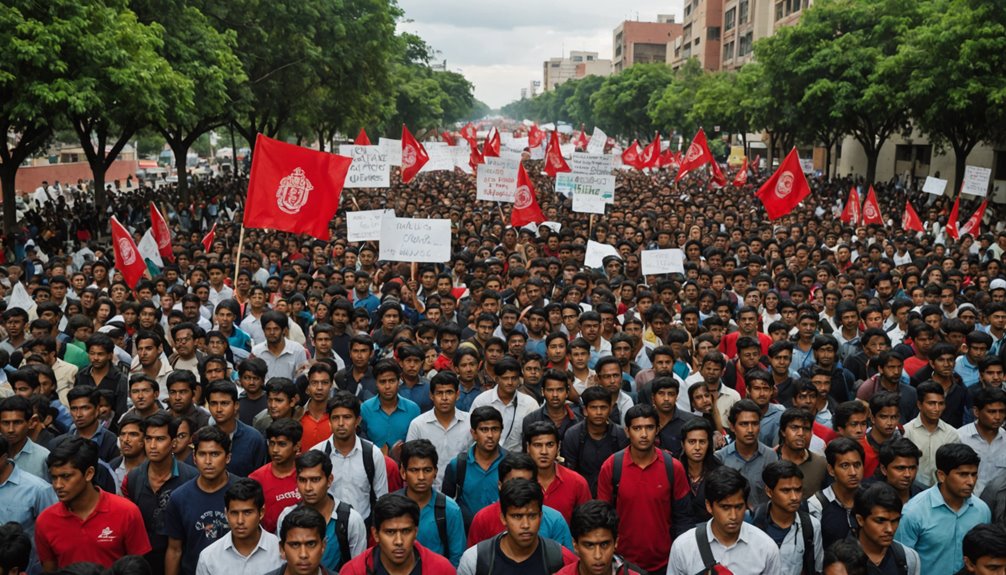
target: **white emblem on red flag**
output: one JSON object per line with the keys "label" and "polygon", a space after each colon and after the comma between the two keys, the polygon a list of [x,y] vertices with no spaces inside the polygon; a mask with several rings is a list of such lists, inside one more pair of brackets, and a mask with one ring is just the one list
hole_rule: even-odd
{"label": "white emblem on red flag", "polygon": [[303,170],[298,166],[291,174],[281,179],[279,187],[276,192],[277,204],[280,210],[290,215],[294,215],[298,214],[303,206],[307,203],[310,193],[313,189],[313,184],[307,179]]}
{"label": "white emblem on red flag", "polygon": [[776,196],[780,198],[784,198],[791,193],[794,181],[794,175],[789,171],[784,171],[780,176],[775,189]]}
{"label": "white emblem on red flag", "polygon": [[118,241],[119,254],[122,260],[123,266],[130,266],[136,261],[136,253],[132,247],[128,237],[121,237]]}

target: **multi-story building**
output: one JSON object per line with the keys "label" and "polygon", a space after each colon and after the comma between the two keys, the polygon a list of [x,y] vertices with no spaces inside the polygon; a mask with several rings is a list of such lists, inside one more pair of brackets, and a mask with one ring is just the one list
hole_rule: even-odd
{"label": "multi-story building", "polygon": [[682,35],[671,46],[672,55],[669,59],[675,69],[679,68],[689,59],[696,58],[704,70],[715,71],[721,69],[721,43],[724,0],[685,0],[682,25]]}
{"label": "multi-story building", "polygon": [[611,72],[611,60],[598,58],[598,52],[571,51],[568,58],[564,57],[552,58],[543,62],[543,78],[542,91],[551,91],[557,86],[571,79],[584,77],[589,75],[608,76]]}
{"label": "multi-story building", "polygon": [[721,49],[722,69],[735,71],[753,58],[753,46],[756,41],[772,34],[774,30],[772,16],[775,0],[724,0],[722,27]]}
{"label": "multi-story building", "polygon": [[658,15],[656,22],[624,21],[613,30],[612,67],[613,73],[617,73],[635,64],[648,63],[670,63],[674,41],[681,36],[682,24],[676,23],[673,15]]}

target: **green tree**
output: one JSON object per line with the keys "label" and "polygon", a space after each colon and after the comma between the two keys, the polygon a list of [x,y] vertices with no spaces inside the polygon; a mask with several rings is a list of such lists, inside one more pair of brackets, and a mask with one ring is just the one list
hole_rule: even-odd
{"label": "green tree", "polygon": [[767,165],[771,167],[777,148],[783,156],[795,145],[797,135],[803,127],[799,112],[793,102],[799,101],[798,93],[793,86],[793,80],[787,72],[788,64],[785,39],[793,28],[783,28],[774,36],[761,40],[755,44],[756,61],[746,64],[738,73],[738,80],[743,92],[742,106],[750,112],[752,129],[765,131],[769,139],[767,150]]}
{"label": "green tree", "polygon": [[707,75],[695,91],[692,118],[694,123],[705,126],[721,126],[723,131],[732,134],[740,134],[746,148],[746,135],[750,128],[750,115],[743,105],[744,91],[735,72],[715,72]]}
{"label": "green tree", "polygon": [[706,75],[697,59],[690,59],[680,69],[673,72],[673,79],[659,91],[653,92],[646,109],[654,124],[665,133],[679,132],[688,141],[701,125],[701,120],[697,118],[693,108],[696,103],[696,95],[700,87],[706,80]]}
{"label": "green tree", "polygon": [[[573,124],[584,124],[588,130],[592,130],[597,124],[594,114],[594,110],[591,100],[591,96],[598,91],[605,81],[605,77],[590,75],[578,80],[575,85],[575,89],[570,97],[568,97],[563,105],[565,114]],[[600,126],[603,131],[607,128]]]}
{"label": "green tree", "polygon": [[652,95],[663,93],[672,80],[673,71],[664,64],[638,64],[620,73],[606,78],[600,89],[591,96],[596,124],[603,126],[606,132],[617,137],[650,139],[661,123],[654,121],[647,111]]}

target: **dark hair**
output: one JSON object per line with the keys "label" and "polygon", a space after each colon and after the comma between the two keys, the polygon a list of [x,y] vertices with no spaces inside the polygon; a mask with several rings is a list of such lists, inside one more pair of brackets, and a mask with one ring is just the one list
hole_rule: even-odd
{"label": "dark hair", "polygon": [[962,466],[969,465],[979,466],[981,459],[972,447],[961,443],[951,443],[940,446],[937,450],[935,457],[936,469],[946,474],[950,473],[955,469]]}
{"label": "dark hair", "polygon": [[7,573],[12,571],[26,572],[31,558],[32,546],[31,540],[25,532],[22,526],[18,523],[11,521],[0,526],[0,569]]}
{"label": "dark hair", "polygon": [[15,395],[6,398],[0,401],[0,413],[10,411],[19,412],[23,414],[26,422],[31,420],[31,417],[35,414],[28,399],[26,399],[20,396]]}
{"label": "dark hair", "polygon": [[853,539],[841,539],[832,544],[825,552],[823,564],[825,568],[833,564],[842,564],[845,568],[847,575],[866,575],[868,571],[868,558],[857,540]]}
{"label": "dark hair", "polygon": [[538,468],[532,459],[528,454],[519,452],[508,452],[499,463],[498,468],[498,475],[501,481],[514,470],[526,470],[531,472],[535,480],[537,480]]}
{"label": "dark hair", "polygon": [[504,356],[501,360],[496,363],[493,370],[496,376],[500,376],[509,371],[513,371],[520,375],[522,371],[521,365],[516,359],[510,356]]}
{"label": "dark hair", "polygon": [[194,392],[199,385],[199,381],[194,373],[186,369],[178,369],[173,371],[166,377],[166,385],[169,390],[172,385],[181,382],[187,384],[190,390]]}
{"label": "dark hair", "polygon": [[260,319],[260,323],[263,329],[269,323],[275,323],[282,329],[287,329],[289,325],[289,319],[286,314],[275,310],[271,310],[263,313]]}
{"label": "dark hair", "polygon": [[151,575],[154,573],[148,561],[145,556],[135,555],[127,555],[119,558],[107,569],[101,575]]}
{"label": "dark hair", "polygon": [[477,408],[472,411],[469,418],[471,429],[474,430],[482,423],[488,421],[494,421],[503,425],[503,418],[501,413],[494,407],[486,405]]}
{"label": "dark hair", "polygon": [[870,413],[874,418],[882,410],[889,407],[900,408],[900,398],[899,394],[883,391],[873,394],[869,401],[869,407]]}
{"label": "dark hair", "polygon": [[354,394],[348,391],[342,390],[338,390],[334,395],[327,403],[326,410],[330,415],[335,409],[340,408],[347,409],[352,412],[355,417],[359,418],[361,411],[361,403],[359,398]]}
{"label": "dark hair", "polygon": [[407,467],[410,459],[429,459],[432,463],[434,467],[438,467],[439,457],[436,448],[428,439],[416,439],[405,442],[402,446],[400,456],[400,464],[403,470]]}
{"label": "dark hair", "polygon": [[833,426],[836,430],[846,427],[851,416],[855,414],[868,415],[867,407],[861,402],[857,400],[851,400],[839,404],[834,413],[833,420]]}
{"label": "dark hair", "polygon": [[252,501],[257,509],[262,509],[265,503],[263,489],[260,483],[254,479],[246,478],[237,478],[228,486],[224,494],[225,508],[229,508],[231,501]]}
{"label": "dark hair", "polygon": [[865,455],[863,447],[857,442],[849,438],[843,437],[837,437],[826,446],[825,453],[827,464],[830,466],[834,466],[838,456],[855,451],[860,457],[861,462],[865,462]]}
{"label": "dark hair", "polygon": [[853,510],[855,514],[865,518],[869,517],[874,507],[880,507],[887,511],[892,511],[900,514],[902,512],[903,504],[899,495],[893,487],[884,482],[877,482],[864,489],[858,490],[855,494]]}
{"label": "dark hair", "polygon": [[1006,393],[1000,388],[989,388],[981,387],[977,392],[972,395],[972,401],[975,408],[980,410],[988,405],[996,403],[1002,403],[1006,404]]}
{"label": "dark hair", "polygon": [[204,426],[196,431],[192,436],[192,443],[193,451],[197,451],[200,443],[207,442],[215,442],[219,444],[228,455],[231,451],[231,437],[216,426]]}
{"label": "dark hair", "polygon": [[316,467],[321,466],[323,474],[327,477],[332,475],[333,465],[330,457],[326,456],[323,452],[315,450],[309,450],[297,456],[295,460],[295,468],[297,475],[304,470]]}
{"label": "dark hair", "polygon": [[747,479],[738,471],[726,466],[720,466],[708,474],[705,485],[705,490],[706,502],[712,504],[723,500],[739,492],[743,492],[743,497],[746,501],[750,493],[750,485]]}
{"label": "dark hair", "polygon": [[268,366],[264,360],[258,357],[251,357],[240,362],[238,366],[238,374],[243,376],[246,371],[261,379],[265,379],[268,372]]}
{"label": "dark hair", "polygon": [[460,383],[458,377],[453,371],[443,370],[445,371],[439,371],[430,381],[430,394],[433,395],[438,386],[450,386],[455,391],[459,391]]}
{"label": "dark hair", "polygon": [[570,528],[573,539],[577,540],[581,537],[593,531],[600,529],[608,530],[611,534],[613,539],[617,539],[618,533],[619,517],[615,508],[612,504],[606,501],[594,499],[577,506],[573,511],[570,523]]}
{"label": "dark hair", "polygon": [[671,389],[676,392],[680,392],[680,382],[673,377],[660,376],[662,377],[657,377],[652,380],[650,385],[651,391],[651,396],[655,396],[657,392],[666,389]]}
{"label": "dark hair", "polygon": [[796,477],[800,478],[802,483],[804,476],[802,471],[797,465],[790,461],[784,460],[777,460],[765,466],[762,473],[762,478],[765,485],[771,489],[775,488],[779,480],[784,479],[788,479]]}
{"label": "dark hair", "polygon": [[971,529],[964,537],[962,548],[964,557],[975,563],[982,557],[1006,558],[1006,529],[997,524],[979,524]]}
{"label": "dark hair", "polygon": [[657,424],[659,424],[659,417],[657,411],[651,404],[642,403],[633,406],[626,411],[624,418],[625,426],[627,427],[636,419],[651,419]]}
{"label": "dark hair", "polygon": [[280,527],[280,543],[285,543],[288,534],[292,529],[299,528],[310,529],[315,531],[321,541],[325,541],[325,535],[327,527],[327,520],[317,511],[309,506],[298,505],[285,517]]}
{"label": "dark hair", "polygon": [[290,400],[301,395],[297,386],[293,381],[288,378],[282,377],[274,377],[267,380],[265,387],[266,393],[276,393],[285,395]]}
{"label": "dark hair", "polygon": [[919,403],[925,402],[925,396],[929,394],[936,394],[942,397],[945,397],[945,390],[940,384],[932,380],[928,380],[921,383],[917,388],[917,396]]}
{"label": "dark hair", "polygon": [[272,439],[280,437],[285,437],[294,443],[299,443],[303,436],[303,428],[300,422],[289,418],[282,418],[272,422],[267,428],[265,432],[266,439]]}
{"label": "dark hair", "polygon": [[164,411],[158,411],[152,415],[142,419],[141,425],[141,429],[145,434],[149,428],[167,427],[168,434],[171,439],[176,438],[180,420],[174,418]]}
{"label": "dark hair", "polygon": [[377,500],[372,510],[373,526],[376,529],[380,529],[381,525],[386,521],[406,516],[412,519],[415,525],[419,527],[420,510],[417,503],[405,496],[397,493],[390,493],[382,496]]}
{"label": "dark hair", "polygon": [[757,414],[760,422],[762,415],[760,407],[753,401],[748,399],[743,399],[733,404],[730,409],[728,419],[731,425],[735,424],[740,413],[745,412],[752,412]]}
{"label": "dark hair", "polygon": [[922,453],[920,449],[909,439],[902,437],[898,437],[884,443],[881,447],[878,455],[879,465],[886,468],[889,465],[898,457],[914,458],[917,462],[921,459]]}
{"label": "dark hair", "polygon": [[84,475],[89,468],[97,469],[99,464],[98,447],[94,441],[78,436],[71,436],[64,441],[52,448],[46,460],[47,467],[51,470],[52,467],[68,465],[78,470]]}
{"label": "dark hair", "polygon": [[583,406],[585,407],[594,402],[598,401],[602,401],[610,406],[613,402],[613,398],[610,392],[602,386],[596,385],[595,386],[587,387],[581,395],[581,401]]}
{"label": "dark hair", "polygon": [[[705,418],[699,417],[695,417],[688,420],[682,427],[680,433],[682,444],[692,431],[704,431],[707,435],[708,445],[705,458],[702,463],[705,473],[722,465],[718,458],[715,457],[714,439],[715,431],[711,422]],[[678,459],[687,469],[688,459],[683,450]]]}
{"label": "dark hair", "polygon": [[219,380],[209,384],[204,392],[204,396],[208,401],[212,394],[225,394],[229,396],[233,402],[238,402],[238,392],[237,387],[233,382],[225,380]]}
{"label": "dark hair", "polygon": [[533,503],[537,503],[539,508],[543,507],[543,493],[541,487],[536,480],[530,480],[522,478],[515,478],[504,483],[500,489],[500,493],[499,500],[501,513],[505,515],[509,509],[524,507]]}

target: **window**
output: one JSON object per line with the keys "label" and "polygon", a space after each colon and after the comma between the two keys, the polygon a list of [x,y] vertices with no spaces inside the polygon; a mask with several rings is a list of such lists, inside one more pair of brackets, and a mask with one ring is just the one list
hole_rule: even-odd
{"label": "window", "polygon": [[691,5],[686,5],[684,11],[684,17],[688,17],[691,13],[692,9]]}
{"label": "window", "polygon": [[753,32],[748,32],[739,39],[738,46],[737,56],[740,57],[746,56],[748,54],[752,52]]}
{"label": "window", "polygon": [[775,21],[778,21],[782,19],[784,15],[784,2],[778,2],[775,7]]}
{"label": "window", "polygon": [[749,18],[749,12],[750,4],[749,0],[741,0],[739,4],[739,23],[744,24],[748,22]]}
{"label": "window", "polygon": [[721,30],[719,26],[714,26],[707,29],[707,39],[712,41],[719,40],[721,35]]}
{"label": "window", "polygon": [[735,25],[736,21],[736,8],[732,8],[725,12],[724,19],[724,31],[729,31],[733,29]]}
{"label": "window", "polygon": [[994,164],[993,175],[994,179],[999,180],[1006,179],[1006,151],[1000,150],[996,150],[994,153]]}
{"label": "window", "polygon": [[723,61],[726,62],[733,59],[734,55],[734,46],[735,46],[733,41],[732,41],[725,44],[723,48]]}

